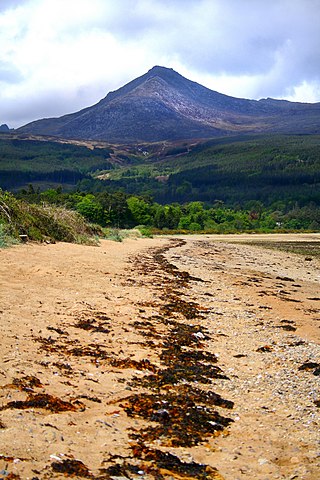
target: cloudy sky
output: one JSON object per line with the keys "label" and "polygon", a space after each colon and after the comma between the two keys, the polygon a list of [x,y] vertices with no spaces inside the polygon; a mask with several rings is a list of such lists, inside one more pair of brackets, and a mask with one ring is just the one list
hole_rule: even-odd
{"label": "cloudy sky", "polygon": [[219,92],[238,97],[257,99],[266,97],[283,98],[295,101],[320,102],[320,0],[0,0],[0,122],[15,128],[35,119],[62,115],[96,103],[110,91],[116,89],[157,65],[173,68],[186,77]]}

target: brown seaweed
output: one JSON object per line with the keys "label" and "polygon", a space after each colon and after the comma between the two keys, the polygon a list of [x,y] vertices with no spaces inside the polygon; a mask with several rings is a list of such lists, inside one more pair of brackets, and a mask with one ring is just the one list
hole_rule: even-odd
{"label": "brown seaweed", "polygon": [[183,462],[175,455],[171,453],[162,451],[158,449],[152,449],[140,444],[139,444],[133,448],[133,453],[135,457],[142,458],[144,461],[144,468],[147,473],[152,473],[157,480],[163,480],[169,476],[175,479],[183,479],[187,480],[196,478],[199,480],[215,480],[222,479],[217,470],[207,465],[201,464],[194,462]]}
{"label": "brown seaweed", "polygon": [[97,323],[96,318],[82,318],[78,320],[78,321],[74,326],[74,327],[88,331],[103,333],[107,333],[106,334],[110,333],[110,328],[106,328],[106,326],[110,326],[109,322],[98,322]]}
{"label": "brown seaweed", "polygon": [[154,365],[147,359],[145,359],[138,361],[135,360],[130,358],[120,359],[115,358],[110,361],[111,365],[118,368],[130,368],[138,370],[148,370],[154,372],[155,372],[159,369]]}
{"label": "brown seaweed", "polygon": [[46,394],[28,394],[26,401],[12,401],[1,407],[0,406],[0,410],[13,409],[23,409],[38,408],[48,410],[54,413],[59,413],[67,411],[81,411],[85,410],[84,404],[78,401],[72,403],[61,399],[52,395]]}
{"label": "brown seaweed", "polygon": [[38,378],[32,375],[31,375],[18,379],[17,378],[13,379],[11,387],[15,388],[22,391],[28,391],[32,392],[34,388],[43,388],[43,386]]}
{"label": "brown seaweed", "polygon": [[80,460],[72,459],[64,459],[58,462],[52,462],[51,465],[53,472],[60,473],[64,474],[64,476],[73,477],[90,478],[94,478],[89,469]]}
{"label": "brown seaweed", "polygon": [[182,397],[174,393],[167,393],[169,394],[157,395],[152,394],[146,395],[134,395],[126,399],[126,402],[122,406],[125,410],[128,416],[137,417],[141,417],[150,421],[157,422],[158,426],[151,426],[140,431],[136,434],[132,434],[133,438],[151,442],[162,439],[163,444],[176,447],[179,446],[189,447],[203,442],[204,438],[214,435],[224,430],[233,420],[222,416],[217,412],[206,406],[195,403],[191,396],[186,395]]}

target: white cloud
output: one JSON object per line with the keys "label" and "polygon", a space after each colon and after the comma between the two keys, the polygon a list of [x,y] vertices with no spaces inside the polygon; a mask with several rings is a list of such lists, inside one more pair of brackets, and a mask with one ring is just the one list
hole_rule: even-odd
{"label": "white cloud", "polygon": [[289,89],[286,97],[289,101],[298,102],[305,102],[312,103],[319,102],[320,96],[320,87],[319,83],[308,83],[304,81],[302,83]]}

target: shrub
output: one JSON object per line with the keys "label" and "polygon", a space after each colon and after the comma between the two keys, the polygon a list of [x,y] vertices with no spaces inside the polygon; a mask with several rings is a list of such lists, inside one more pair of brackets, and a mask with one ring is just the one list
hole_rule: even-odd
{"label": "shrub", "polygon": [[19,243],[19,241],[11,235],[10,234],[6,225],[2,224],[0,224],[0,248],[5,248]]}
{"label": "shrub", "polygon": [[0,223],[5,226],[6,234],[18,240],[20,235],[26,235],[30,240],[41,241],[62,241],[76,243],[97,243],[96,236],[102,235],[102,231],[100,227],[89,225],[80,214],[62,207],[29,204],[23,201],[16,199],[10,192],[2,192],[0,189]]}
{"label": "shrub", "polygon": [[141,225],[137,226],[133,229],[140,233],[140,236],[148,238],[152,238],[153,237],[152,230],[151,228],[144,225]]}
{"label": "shrub", "polygon": [[120,233],[120,230],[118,229],[105,229],[104,232],[104,237],[105,239],[114,241],[121,242],[123,241],[123,237]]}

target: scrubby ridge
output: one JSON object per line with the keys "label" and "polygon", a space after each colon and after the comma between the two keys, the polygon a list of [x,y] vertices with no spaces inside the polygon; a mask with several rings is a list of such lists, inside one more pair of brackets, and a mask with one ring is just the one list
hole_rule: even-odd
{"label": "scrubby ridge", "polygon": [[82,216],[77,212],[69,210],[63,207],[43,205],[34,205],[15,198],[11,193],[0,190],[0,247],[5,247],[18,242],[23,238],[39,241],[63,241],[75,243],[91,243],[96,242],[95,237],[101,233],[99,228],[88,224]]}

